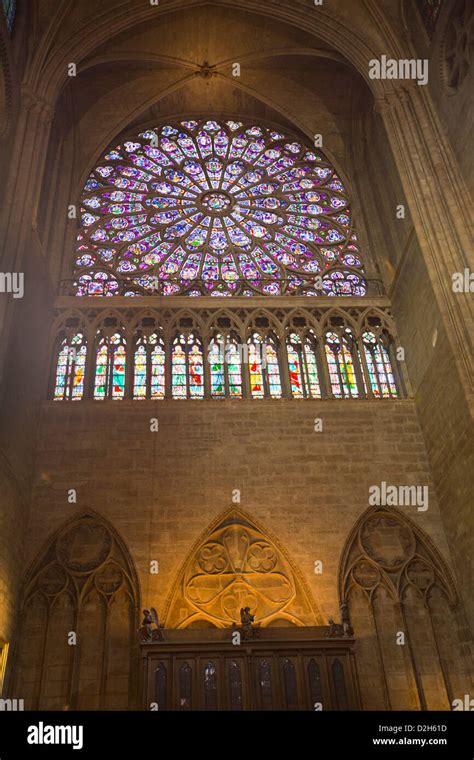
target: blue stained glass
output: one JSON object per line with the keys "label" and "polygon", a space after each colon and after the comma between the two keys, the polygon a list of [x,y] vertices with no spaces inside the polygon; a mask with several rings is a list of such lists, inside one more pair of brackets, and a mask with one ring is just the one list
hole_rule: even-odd
{"label": "blue stained glass", "polygon": [[[149,281],[133,274],[148,269],[158,279],[168,281],[160,291],[164,294],[217,295],[281,294],[280,279],[288,283],[287,293],[346,295],[365,295],[366,289],[362,259],[355,235],[349,203],[342,183],[324,156],[307,147],[297,138],[256,125],[230,121],[188,120],[146,131],[120,145],[109,148],[84,186],[82,225],[76,253],[76,295],[150,294]],[[105,279],[96,280],[97,244],[101,245],[100,258],[109,266]],[[322,289],[315,286],[314,277],[323,270],[327,274]],[[335,253],[328,244],[338,245]]]}
{"label": "blue stained glass", "polygon": [[5,16],[6,22],[9,33],[13,32],[12,31],[15,16],[16,8],[16,0],[3,0],[3,8]]}

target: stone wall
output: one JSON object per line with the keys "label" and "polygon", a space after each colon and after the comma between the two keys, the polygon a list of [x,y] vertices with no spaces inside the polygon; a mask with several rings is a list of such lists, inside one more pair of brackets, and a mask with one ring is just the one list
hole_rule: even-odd
{"label": "stone wall", "polygon": [[[355,521],[368,506],[368,487],[384,480],[394,485],[415,484],[430,486],[430,506],[426,513],[409,506],[406,511],[431,537],[449,562],[449,556],[415,407],[411,400],[389,401],[213,401],[43,403],[27,547],[28,561],[32,560],[53,531],[79,511],[93,509],[111,522],[127,544],[140,576],[144,602],[161,610],[174,578],[192,546],[211,521],[231,506],[234,488],[241,491],[240,507],[258,520],[281,541],[301,571],[325,618],[338,614],[336,571],[344,544]],[[156,577],[148,572],[150,559],[159,560],[160,572]],[[314,561],[321,560],[325,568],[321,577],[314,574]],[[150,432],[150,418],[159,418],[159,433]],[[70,488],[77,489],[77,504],[67,503]],[[314,419],[323,419],[323,432],[314,432]]]}
{"label": "stone wall", "polygon": [[472,496],[474,484],[474,434],[471,414],[465,392],[455,365],[453,354],[423,260],[414,241],[406,256],[393,289],[393,308],[402,345],[405,349],[407,366],[415,397],[415,401],[430,463],[443,521],[455,564],[459,583],[471,624],[474,619],[474,604],[472,596],[472,549],[474,542],[472,511]]}
{"label": "stone wall", "polygon": [[[355,525],[368,508],[368,487],[385,482],[395,485],[425,485],[429,487],[429,508],[425,513],[412,506],[400,508],[432,541],[453,571],[413,400],[383,401],[299,401],[285,399],[262,401],[65,402],[43,402],[42,407],[30,522],[26,544],[27,564],[42,556],[51,536],[77,515],[91,511],[108,520],[124,542],[138,573],[142,606],[155,606],[162,621],[178,574],[199,538],[219,516],[234,505],[254,519],[286,552],[313,600],[315,621],[305,620],[306,625],[326,623],[329,617],[339,618],[338,580],[340,564]],[[386,708],[379,665],[373,662],[374,678],[361,680],[365,708]],[[361,659],[375,645],[362,617],[354,622],[361,638]],[[420,704],[409,675],[406,688],[395,704],[416,709]],[[394,628],[384,624],[384,647],[395,646],[397,616],[386,613]],[[150,419],[158,418],[159,432],[150,432]],[[323,432],[314,432],[314,419],[322,418]],[[69,503],[68,489],[76,489],[77,503]],[[150,573],[150,561],[158,561],[159,573]],[[323,573],[315,574],[315,561],[322,561]],[[57,707],[54,697],[40,703]],[[395,692],[402,673],[394,673]],[[83,694],[78,704],[87,707],[89,703]],[[63,684],[54,688],[64,697]],[[365,662],[361,669],[365,673],[370,663]],[[240,504],[236,500],[236,490],[240,491]],[[437,707],[446,707],[438,698]]]}

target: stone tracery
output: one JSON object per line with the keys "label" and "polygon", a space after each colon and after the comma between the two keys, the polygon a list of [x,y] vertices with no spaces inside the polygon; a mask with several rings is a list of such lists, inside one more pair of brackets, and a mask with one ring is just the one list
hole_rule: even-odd
{"label": "stone tracery", "polygon": [[220,295],[364,295],[367,290],[358,243],[345,188],[333,168],[319,151],[305,146],[303,142],[274,129],[230,120],[223,122],[202,119],[182,121],[146,131],[106,152],[86,182],[82,202],[82,229],[77,237],[75,294],[80,295]]}
{"label": "stone tracery", "polygon": [[168,605],[166,625],[170,627],[187,627],[201,621],[219,627],[237,625],[240,620],[240,609],[248,606],[257,624],[265,626],[273,622],[306,625],[314,621],[314,613],[305,588],[283,552],[245,515],[237,511],[231,511],[211,529],[198,547],[194,549],[185,564]]}

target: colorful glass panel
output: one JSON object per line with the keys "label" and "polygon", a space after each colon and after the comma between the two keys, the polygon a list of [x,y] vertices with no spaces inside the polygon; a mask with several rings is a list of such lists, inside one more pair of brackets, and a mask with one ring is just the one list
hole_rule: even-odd
{"label": "colorful glass panel", "polygon": [[255,336],[249,341],[248,350],[248,357],[250,380],[250,387],[252,398],[263,398],[265,394],[264,388],[262,364],[262,357],[263,351],[261,339],[257,336]]}
{"label": "colorful glass panel", "polygon": [[69,341],[64,339],[59,350],[56,368],[56,372],[54,392],[53,396],[54,400],[63,400],[67,399],[76,400],[81,400],[83,395],[84,387],[85,359],[86,361],[87,349],[82,334],[77,334]]}
{"label": "colorful glass panel", "polygon": [[269,393],[272,398],[281,398],[282,394],[281,389],[280,372],[277,351],[270,341],[267,341],[265,348],[265,354],[267,369],[266,367],[268,381]]}
{"label": "colorful glass panel", "polygon": [[351,347],[348,345],[346,337],[340,338],[334,333],[328,333],[326,337],[325,349],[329,372],[332,391],[333,395],[337,398],[348,397],[358,397],[359,393],[355,373]]}
{"label": "colorful glass panel", "polygon": [[309,395],[314,398],[321,398],[321,389],[319,379],[318,369],[315,351],[310,343],[306,341],[304,348],[304,356],[306,364],[306,384],[309,391]]}
{"label": "colorful glass panel", "polygon": [[107,381],[108,359],[108,347],[106,342],[103,338],[98,348],[96,358],[95,382],[94,391],[94,398],[97,400],[104,400],[106,397]]}
{"label": "colorful glass panel", "polygon": [[371,393],[376,397],[390,398],[398,395],[388,352],[383,343],[379,342],[373,333],[367,331],[363,336],[365,358],[370,380]]}
{"label": "colorful glass panel", "polygon": [[294,398],[304,398],[304,388],[300,353],[295,339],[300,340],[296,336],[292,336],[287,346],[288,364],[290,383],[291,393]]}
{"label": "colorful glass panel", "polygon": [[75,291],[78,296],[94,295],[98,296],[160,294],[219,295],[289,294],[324,295],[365,295],[366,289],[362,262],[347,195],[343,184],[324,155],[299,140],[254,124],[230,121],[217,122],[201,119],[151,129],[107,151],[87,180],[82,197],[81,228],[77,240]]}
{"label": "colorful glass panel", "polygon": [[158,339],[156,335],[150,337],[150,343],[152,344],[151,359],[151,399],[163,399],[165,396],[165,353],[163,345]]}
{"label": "colorful glass panel", "polygon": [[142,400],[146,398],[147,376],[147,351],[146,346],[142,343],[135,352],[134,357],[134,400]]}
{"label": "colorful glass panel", "polygon": [[194,341],[190,347],[188,356],[189,360],[189,389],[191,398],[202,398],[204,395],[203,360],[203,354],[200,345],[195,342]]}
{"label": "colorful glass panel", "polygon": [[83,396],[84,386],[85,365],[87,352],[86,346],[82,345],[75,355],[75,357],[71,395],[72,400],[81,400]]}
{"label": "colorful glass panel", "polygon": [[187,398],[187,365],[185,347],[185,343],[180,342],[178,338],[173,346],[172,359],[172,392],[173,398],[180,399]]}
{"label": "colorful glass panel", "polygon": [[208,357],[210,366],[211,388],[211,396],[216,397],[225,397],[226,393],[224,371],[224,357],[225,345],[222,337],[218,336],[217,338],[211,340],[209,353]]}
{"label": "colorful glass panel", "polygon": [[321,392],[319,382],[317,362],[314,349],[311,341],[308,337],[303,341],[298,334],[291,334],[287,341],[287,349],[290,384],[291,393],[294,398],[321,397]]}
{"label": "colorful glass panel", "polygon": [[231,340],[226,345],[226,366],[227,370],[229,395],[237,398],[242,396],[242,378],[241,357],[241,353],[238,346],[235,341]]}
{"label": "colorful glass panel", "polygon": [[54,395],[54,400],[63,400],[66,396],[66,392],[69,364],[69,358],[70,348],[66,340],[64,340],[58,355]]}
{"label": "colorful glass panel", "polygon": [[112,354],[111,358],[112,362],[112,384],[111,395],[114,400],[118,400],[123,399],[125,388],[125,376],[126,354],[125,347],[121,342],[121,336],[116,335],[111,338],[112,349],[111,350]]}

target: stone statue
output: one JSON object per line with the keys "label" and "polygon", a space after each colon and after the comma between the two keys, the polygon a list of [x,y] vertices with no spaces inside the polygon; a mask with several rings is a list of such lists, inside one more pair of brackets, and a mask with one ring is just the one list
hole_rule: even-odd
{"label": "stone statue", "polygon": [[345,637],[349,637],[353,636],[353,630],[351,624],[349,610],[347,603],[343,602],[340,607],[341,619],[343,630],[343,634]]}
{"label": "stone statue", "polygon": [[326,637],[334,638],[338,638],[344,635],[343,628],[342,624],[336,623],[331,617],[328,622],[329,624],[329,630]]}
{"label": "stone statue", "polygon": [[327,636],[331,638],[346,637],[353,637],[353,630],[351,625],[349,611],[347,603],[343,602],[340,607],[341,619],[341,623],[336,623],[331,617],[329,620],[329,629]]}
{"label": "stone statue", "polygon": [[255,638],[258,634],[258,628],[254,624],[255,616],[250,613],[250,607],[240,608],[241,626],[242,638],[246,639]]}
{"label": "stone statue", "polygon": [[139,635],[141,643],[149,643],[157,641],[162,641],[164,637],[162,627],[159,623],[158,615],[155,608],[151,608],[151,610],[145,609],[143,611],[144,618],[143,619],[141,628],[139,630]]}

